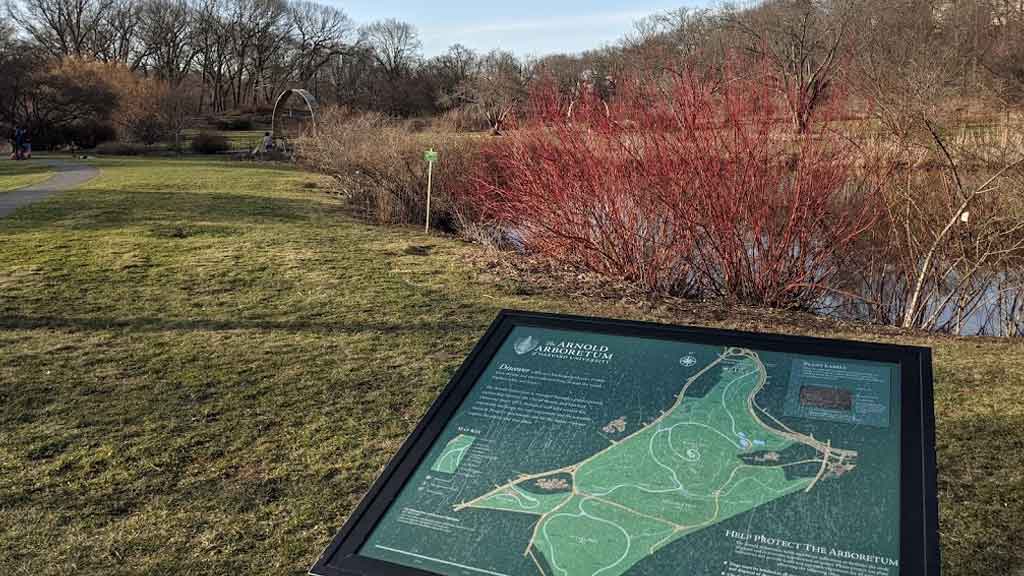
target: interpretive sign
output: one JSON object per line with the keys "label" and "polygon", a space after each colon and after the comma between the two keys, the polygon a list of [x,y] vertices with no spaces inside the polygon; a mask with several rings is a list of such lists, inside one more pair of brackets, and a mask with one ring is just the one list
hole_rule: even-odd
{"label": "interpretive sign", "polygon": [[316,575],[453,576],[878,576],[937,575],[939,571],[931,364],[929,349],[746,333],[503,311],[311,572]]}

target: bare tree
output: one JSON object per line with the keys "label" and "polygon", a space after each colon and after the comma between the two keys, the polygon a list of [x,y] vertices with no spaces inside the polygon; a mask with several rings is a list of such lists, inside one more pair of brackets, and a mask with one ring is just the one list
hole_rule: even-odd
{"label": "bare tree", "polygon": [[21,43],[16,40],[13,26],[9,26],[6,22],[0,22],[0,78],[4,78],[4,89],[0,91],[0,126],[7,130],[24,120],[26,113],[24,94],[32,88],[33,79],[41,64],[38,59],[30,57],[29,53],[21,49]]}
{"label": "bare tree", "polygon": [[143,25],[141,33],[143,43],[147,48],[147,59],[148,67],[158,78],[167,82],[173,86],[180,84],[191,70],[196,53],[192,36],[193,32],[194,11],[186,0],[147,0],[143,6]]}
{"label": "bare tree", "polygon": [[289,6],[285,0],[257,0],[255,18],[250,24],[253,34],[252,48],[249,53],[251,82],[251,104],[270,103],[278,91],[282,88],[278,81],[282,67],[280,63],[292,31],[293,23],[288,14]]}
{"label": "bare tree", "polygon": [[[395,92],[394,102],[412,102],[408,93],[418,94],[416,79],[419,43],[412,27],[388,21],[372,28],[378,41],[372,52],[361,48],[355,25],[342,10],[305,0],[12,0],[2,1],[5,12],[4,25],[27,40],[33,54],[59,60],[69,56],[121,64],[143,76],[154,77],[176,87],[190,81],[197,88],[196,113],[267,104],[284,88],[300,85],[316,92],[339,81],[338,71],[370,55],[368,71],[357,88],[369,95]],[[363,98],[362,104],[373,107],[381,98]],[[379,84],[389,70],[393,87]],[[422,103],[397,106],[400,110],[423,108]],[[426,108],[433,109],[434,94],[428,92]]]}
{"label": "bare tree", "polygon": [[709,64],[717,65],[721,62],[724,41],[722,37],[723,26],[721,13],[707,9],[693,9],[685,7],[651,15],[636,22],[632,33],[626,35],[622,42],[622,50],[628,54],[630,59],[639,63],[644,69],[653,70],[679,66],[681,60],[693,60],[699,58]]}
{"label": "bare tree", "polygon": [[930,146],[909,148],[908,164],[939,165],[938,169],[905,168],[887,180],[880,197],[884,212],[861,250],[862,260],[850,270],[856,279],[851,285],[852,291],[861,295],[861,302],[853,305],[854,315],[865,315],[876,321],[905,327],[963,333],[968,320],[984,310],[1004,303],[1013,317],[1019,310],[1012,291],[1018,288],[1024,256],[1024,222],[1015,216],[1020,210],[1019,198],[1024,182],[1020,168],[1024,163],[1020,150],[1024,138],[1016,137],[1005,150],[992,150],[980,155],[977,144],[945,136],[931,120],[922,119],[923,130],[931,140]]}
{"label": "bare tree", "polygon": [[473,74],[478,64],[479,58],[475,51],[461,44],[454,44],[448,48],[446,53],[436,58],[439,65],[450,75],[457,78],[464,79]]}
{"label": "bare tree", "polygon": [[196,50],[196,62],[201,78],[198,100],[199,111],[206,109],[207,102],[214,111],[220,111],[226,108],[228,85],[229,60],[231,53],[231,29],[223,14],[224,0],[202,0],[195,8],[194,23],[192,36]]}
{"label": "bare tree", "polygon": [[8,5],[8,14],[22,29],[42,47],[51,54],[58,57],[67,56],[92,56],[90,50],[93,46],[97,33],[102,29],[104,16],[109,10],[114,0],[22,0]]}
{"label": "bare tree", "polygon": [[474,51],[460,44],[450,46],[446,53],[432,59],[428,64],[437,83],[436,92],[436,100],[439,107],[443,110],[457,108],[469,103],[460,89],[477,74],[479,67],[479,57]]}
{"label": "bare tree", "polygon": [[198,98],[195,87],[186,81],[173,89],[166,89],[161,93],[158,102],[158,111],[160,122],[168,134],[173,137],[175,150],[181,150],[181,136],[184,130],[188,127]]}
{"label": "bare tree", "polygon": [[[902,320],[902,327],[917,327],[934,328],[941,319],[943,311],[952,303],[957,305],[959,316],[971,311],[965,308],[977,305],[988,283],[983,283],[981,290],[968,291],[977,276],[989,270],[998,270],[1002,261],[1019,256],[1024,249],[1024,222],[1014,218],[1009,218],[995,209],[981,217],[975,216],[973,223],[971,212],[988,197],[1000,191],[1002,177],[1024,162],[1023,157],[1006,165],[976,186],[969,186],[964,182],[958,164],[946,143],[933,124],[926,121],[926,126],[947,165],[948,217],[935,231],[930,238],[909,238],[907,245],[912,249],[911,260],[917,263],[909,285],[910,292]],[[921,211],[913,194],[907,194],[904,199],[912,215]],[[953,285],[942,294],[929,294],[927,289],[949,284]],[[950,248],[954,249],[949,257],[942,259],[939,255]]]}
{"label": "bare tree", "polygon": [[557,83],[561,93],[569,93],[577,89],[582,78],[592,74],[589,64],[582,56],[563,54],[554,54],[539,59],[536,64],[537,72],[547,78],[553,80]]}
{"label": "bare tree", "polygon": [[364,28],[364,35],[373,49],[375,58],[387,76],[391,78],[397,78],[412,71],[418,62],[421,44],[416,28],[410,24],[393,19],[388,19],[373,23]]}
{"label": "bare tree", "polygon": [[133,71],[140,70],[152,46],[147,46],[142,37],[144,3],[134,0],[112,0],[102,15],[101,22],[93,39],[92,53],[98,59],[105,62],[119,62],[125,64]]}
{"label": "bare tree", "polygon": [[289,13],[293,27],[293,40],[294,47],[293,64],[299,84],[306,85],[333,59],[346,53],[354,42],[355,25],[345,13],[338,9],[303,0],[290,4]]}
{"label": "bare tree", "polygon": [[753,9],[727,14],[727,21],[747,39],[746,49],[760,59],[765,59],[772,64],[773,70],[788,105],[795,129],[800,132],[806,131],[811,114],[827,100],[841,67],[849,33],[850,6],[848,2],[837,0],[828,3],[818,0],[778,0]]}
{"label": "bare tree", "polygon": [[367,109],[374,109],[375,100],[375,81],[376,61],[371,47],[365,43],[360,43],[339,57],[332,59],[328,72],[332,89],[332,95],[336,103],[352,108]]}
{"label": "bare tree", "polygon": [[902,142],[914,135],[927,144],[930,140],[920,119],[924,117],[935,117],[939,112],[935,109],[954,98],[951,79],[955,76],[955,55],[936,20],[933,7],[915,0],[900,0],[892,3],[882,2],[865,5],[853,24],[857,32],[852,52],[856,55],[848,65],[847,76],[859,96],[871,103],[873,113],[883,124],[889,134]]}
{"label": "bare tree", "polygon": [[493,133],[497,135],[501,133],[513,111],[527,96],[528,84],[532,76],[533,67],[528,63],[521,61],[509,52],[494,50],[482,58],[478,72],[459,89],[461,99],[477,108],[479,112],[487,118]]}
{"label": "bare tree", "polygon": [[987,30],[988,38],[984,45],[984,50],[979,59],[983,67],[1003,84],[1000,91],[1004,99],[1015,102],[1024,101],[1024,2],[999,2],[993,9],[992,24]]}
{"label": "bare tree", "polygon": [[248,57],[255,41],[256,30],[252,23],[257,20],[259,11],[258,0],[233,0],[227,4],[227,13],[225,17],[226,30],[230,43],[230,57],[228,61],[228,72],[232,102],[237,107],[243,100],[246,88],[251,83],[247,81],[247,74],[249,61]]}

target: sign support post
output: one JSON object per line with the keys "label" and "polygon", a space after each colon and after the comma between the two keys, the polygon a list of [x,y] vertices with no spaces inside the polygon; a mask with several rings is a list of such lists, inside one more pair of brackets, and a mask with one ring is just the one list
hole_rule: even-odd
{"label": "sign support post", "polygon": [[429,234],[430,224],[430,216],[432,185],[432,170],[433,164],[437,161],[438,153],[431,148],[425,152],[424,159],[428,165],[428,178],[426,204],[426,210],[425,233]]}

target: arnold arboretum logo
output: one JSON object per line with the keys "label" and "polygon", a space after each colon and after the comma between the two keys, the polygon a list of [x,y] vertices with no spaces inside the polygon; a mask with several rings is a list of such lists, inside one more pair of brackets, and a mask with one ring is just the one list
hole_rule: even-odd
{"label": "arnold arboretum logo", "polygon": [[514,347],[515,352],[520,356],[525,355],[535,350],[539,347],[540,343],[539,341],[531,336],[526,336],[528,337],[518,339],[515,344]]}
{"label": "arnold arboretum logo", "polygon": [[562,360],[578,360],[593,363],[606,364],[611,361],[614,356],[607,345],[592,344],[569,341],[548,341],[542,344],[539,339],[532,336],[526,336],[516,340],[513,347],[517,355],[522,356],[529,355]]}

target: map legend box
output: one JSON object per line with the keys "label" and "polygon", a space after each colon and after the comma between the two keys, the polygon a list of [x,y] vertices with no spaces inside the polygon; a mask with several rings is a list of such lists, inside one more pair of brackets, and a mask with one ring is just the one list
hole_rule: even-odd
{"label": "map legend box", "polygon": [[896,375],[896,366],[836,359],[808,358],[796,358],[791,361],[790,378],[784,412],[786,416],[823,420],[878,427],[888,427],[890,423],[890,399],[892,384]]}

